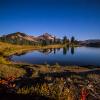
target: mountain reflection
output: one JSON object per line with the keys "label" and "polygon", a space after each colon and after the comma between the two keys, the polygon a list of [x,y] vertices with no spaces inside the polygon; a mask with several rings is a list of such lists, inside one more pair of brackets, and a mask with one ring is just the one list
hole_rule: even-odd
{"label": "mountain reflection", "polygon": [[53,52],[51,51],[55,51],[54,50],[50,48],[51,49],[43,49],[38,51],[40,52],[47,55],[51,53]]}
{"label": "mountain reflection", "polygon": [[61,51],[62,50],[63,51],[63,55],[66,55],[68,51],[69,52],[73,55],[74,55],[75,51],[74,49],[76,48],[72,47],[66,46],[67,47],[60,48],[56,48],[44,49],[37,51],[42,53],[44,53],[42,54],[48,55],[52,53],[55,54]]}

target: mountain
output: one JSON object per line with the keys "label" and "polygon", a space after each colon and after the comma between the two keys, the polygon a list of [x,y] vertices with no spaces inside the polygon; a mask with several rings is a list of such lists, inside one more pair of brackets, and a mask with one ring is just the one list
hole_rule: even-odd
{"label": "mountain", "polygon": [[80,41],[81,46],[82,45],[95,47],[100,47],[100,39],[90,39],[88,40]]}
{"label": "mountain", "polygon": [[37,37],[38,39],[43,40],[54,40],[55,37],[47,33],[44,33],[44,34]]}
{"label": "mountain", "polygon": [[35,37],[33,36],[26,35],[25,33],[17,32],[16,33],[12,33],[7,35],[2,36],[10,39],[15,39],[24,40],[36,42]]}
{"label": "mountain", "polygon": [[100,43],[100,39],[88,39],[90,40],[85,40],[86,43],[98,43],[96,42]]}
{"label": "mountain", "polygon": [[45,41],[43,40],[47,41],[51,41],[52,40],[53,41],[55,37],[51,35],[48,33],[44,33],[43,35],[37,36],[38,37],[28,35],[24,33],[18,32],[14,33],[13,33],[6,35],[4,35],[0,37],[0,40],[4,42],[8,42],[16,44],[25,44],[23,43],[27,44],[31,44],[40,43],[42,40]]}

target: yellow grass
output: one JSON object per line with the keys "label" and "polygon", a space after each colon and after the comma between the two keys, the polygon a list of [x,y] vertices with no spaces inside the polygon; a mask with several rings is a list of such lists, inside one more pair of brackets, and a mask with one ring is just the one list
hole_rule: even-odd
{"label": "yellow grass", "polygon": [[25,70],[21,69],[23,68],[18,68],[14,65],[8,65],[0,64],[0,78],[6,78],[6,79],[10,77],[14,77],[17,78],[25,74]]}
{"label": "yellow grass", "polygon": [[0,63],[3,63],[1,64],[5,63],[4,64],[8,63],[6,64],[10,63],[6,61],[5,57],[7,57],[14,54],[18,53],[19,54],[23,52],[25,52],[33,50],[41,49],[54,48],[60,48],[64,46],[65,45],[54,45],[42,46],[36,45],[38,46],[33,46],[19,45],[15,45],[7,43],[0,42]]}

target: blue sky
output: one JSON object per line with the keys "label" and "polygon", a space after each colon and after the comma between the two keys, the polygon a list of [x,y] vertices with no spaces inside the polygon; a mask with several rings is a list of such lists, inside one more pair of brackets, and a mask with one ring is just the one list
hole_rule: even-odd
{"label": "blue sky", "polygon": [[79,40],[88,39],[92,39],[96,38],[100,39],[100,0],[0,0],[0,35],[2,35],[19,31],[22,32],[26,33],[30,35],[37,35],[35,36],[42,34],[46,32],[50,33],[59,37],[63,37],[65,35],[69,37],[74,36]]}

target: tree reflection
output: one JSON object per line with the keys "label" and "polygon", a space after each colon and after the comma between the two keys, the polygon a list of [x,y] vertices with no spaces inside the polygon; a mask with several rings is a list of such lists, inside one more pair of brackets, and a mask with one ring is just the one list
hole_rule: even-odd
{"label": "tree reflection", "polygon": [[68,50],[68,48],[67,47],[63,47],[63,55],[66,55]]}
{"label": "tree reflection", "polygon": [[54,47],[54,55],[56,53],[56,49]]}
{"label": "tree reflection", "polygon": [[68,44],[67,47],[67,51],[69,51],[70,46]]}
{"label": "tree reflection", "polygon": [[[52,48],[54,49],[50,48],[51,49],[43,49],[38,51],[44,54],[48,54],[52,53],[56,54],[57,51],[58,53],[61,48]],[[76,48],[72,47],[66,46],[62,48],[63,50],[63,55],[66,55],[69,50],[70,50],[70,51],[72,55],[76,52],[75,51],[74,49]]]}
{"label": "tree reflection", "polygon": [[74,47],[71,47],[71,54],[73,55],[75,52]]}

